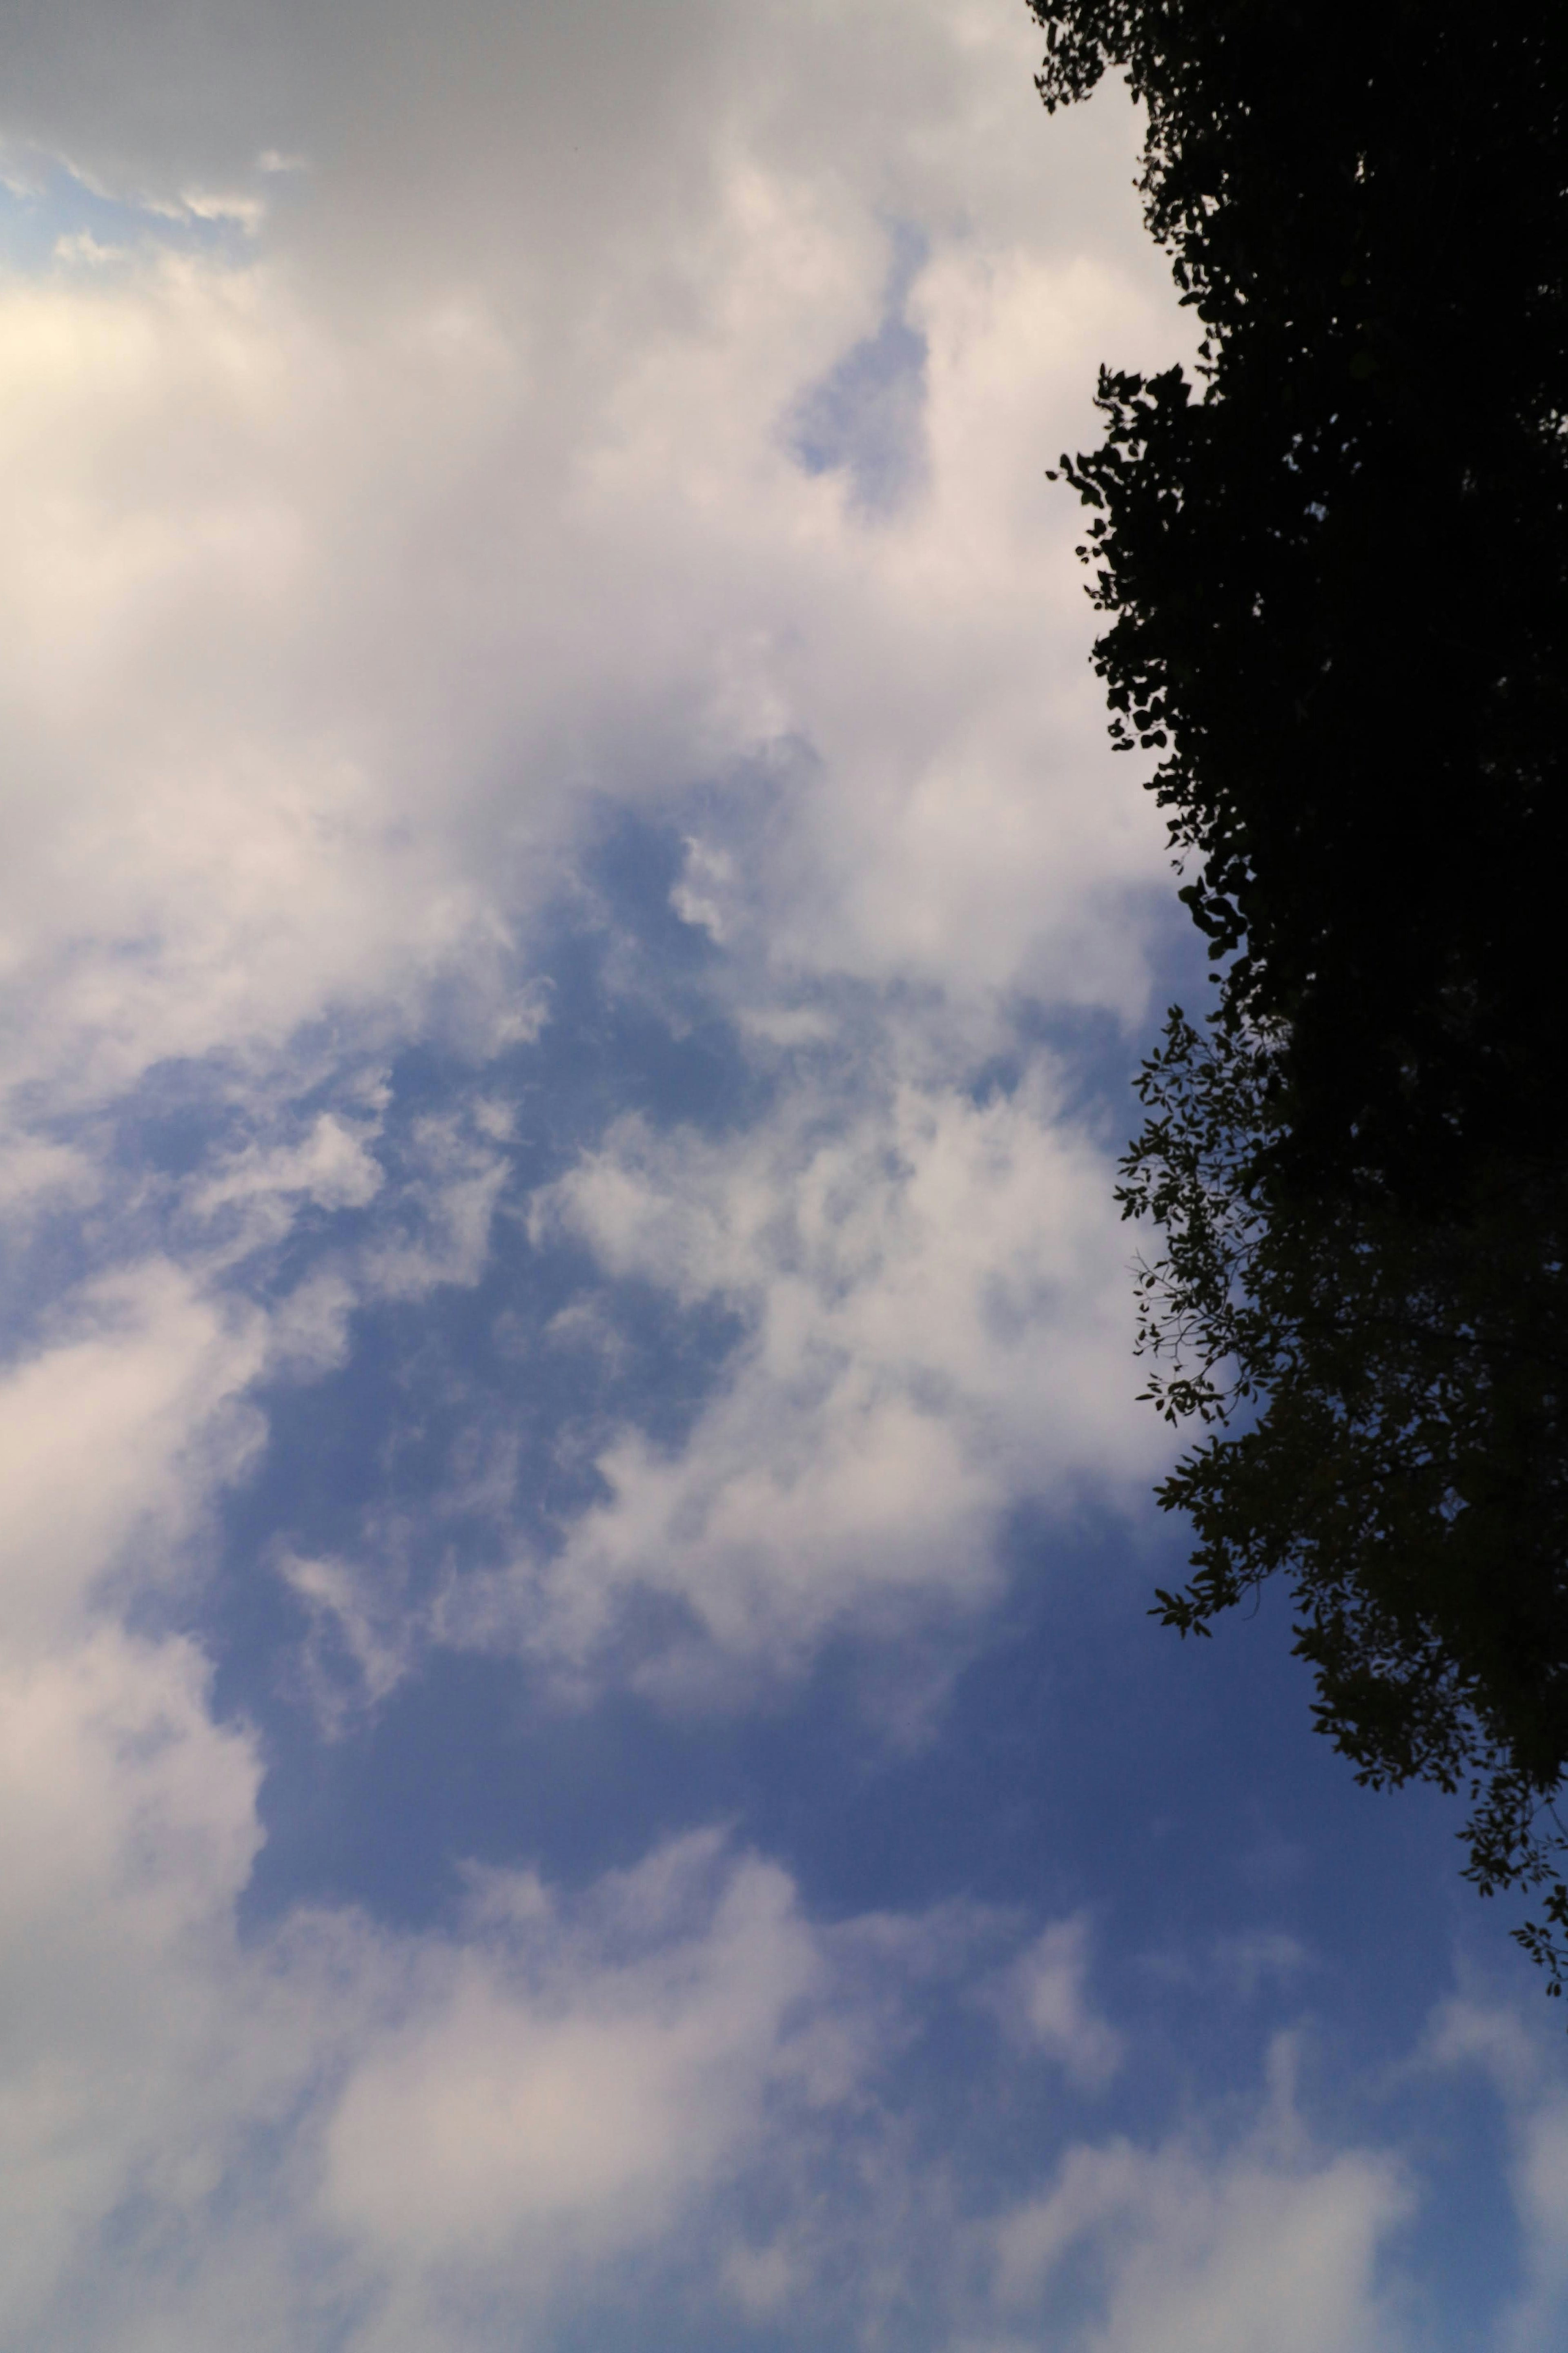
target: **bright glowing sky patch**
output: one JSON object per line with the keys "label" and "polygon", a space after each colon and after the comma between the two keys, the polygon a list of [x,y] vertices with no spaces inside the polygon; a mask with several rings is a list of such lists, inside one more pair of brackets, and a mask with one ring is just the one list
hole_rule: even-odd
{"label": "bright glowing sky patch", "polygon": [[1279,1607],[1191,1657],[1143,1615],[1182,1550],[1148,1504],[1163,1436],[1136,1400],[1127,1256],[1109,1193],[1136,1059],[1167,994],[1203,988],[1173,902],[1160,823],[1104,741],[1070,507],[1043,469],[1090,437],[1096,364],[1163,364],[1188,340],[1131,191],[1138,127],[1116,94],[1050,124],[1035,105],[1028,17],[992,0],[737,6],[103,5],[7,25],[0,330],[0,684],[5,717],[5,1512],[0,1521],[0,2345],[97,2353],[638,2353],[897,2345],[938,2353],[1433,2353],[1559,2343],[1568,2288],[1568,2088],[1529,1973],[1453,1879],[1452,1820],[1435,1801],[1370,1798],[1311,1736]]}

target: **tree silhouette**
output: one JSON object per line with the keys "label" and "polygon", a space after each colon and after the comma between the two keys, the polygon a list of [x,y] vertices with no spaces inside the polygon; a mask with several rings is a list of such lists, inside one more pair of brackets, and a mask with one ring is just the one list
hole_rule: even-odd
{"label": "tree silhouette", "polygon": [[1102,443],[1060,467],[1091,512],[1084,549],[1108,626],[1095,650],[1121,745],[1160,755],[1152,778],[1218,980],[1215,1011],[1195,1026],[1176,1011],[1141,1082],[1148,1118],[1124,1165],[1123,1210],[1152,1219],[1163,1240],[1138,1278],[1152,1397],[1194,1439],[1159,1497],[1192,1516],[1194,1577],[1159,1613],[1194,1633],[1268,1577],[1290,1580],[1321,1724],[1370,1782],[1428,1778],[1471,1794],[1469,1874],[1480,1887],[1544,1885],[1542,1917],[1517,1932],[1561,1986],[1568,1905],[1551,1799],[1568,1765],[1568,1028],[1560,1001],[1568,794],[1568,10],[1534,0],[1497,16],[1444,0],[1296,6],[1266,0],[1032,0],[1049,43],[1038,86],[1052,110],[1121,69],[1147,109],[1146,216],[1204,332],[1196,375],[1101,374]]}

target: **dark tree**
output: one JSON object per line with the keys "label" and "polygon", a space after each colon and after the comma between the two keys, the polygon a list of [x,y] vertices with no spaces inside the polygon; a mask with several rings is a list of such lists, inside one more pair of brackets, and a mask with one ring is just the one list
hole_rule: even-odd
{"label": "dark tree", "polygon": [[1325,1730],[1373,1783],[1427,1778],[1472,1794],[1469,1872],[1480,1886],[1545,1884],[1543,1920],[1519,1933],[1558,1978],[1568,1914],[1551,1800],[1568,1766],[1568,1022],[1561,1001],[1568,774],[1568,7],[1545,0],[1488,12],[1451,0],[1032,0],[1050,41],[1039,88],[1053,110],[1121,70],[1149,113],[1142,195],[1204,338],[1196,376],[1101,375],[1102,445],[1061,467],[1091,512],[1086,551],[1109,625],[1096,649],[1121,744],[1160,755],[1152,779],[1219,981],[1215,1012],[1195,1027],[1176,1013],[1142,1082],[1149,1118],[1124,1166],[1123,1208],[1163,1229],[1163,1249],[1139,1277],[1153,1396],[1195,1438],[1160,1498],[1190,1514],[1197,1538],[1192,1582],[1161,1614],[1192,1632],[1271,1576],[1290,1580]]}

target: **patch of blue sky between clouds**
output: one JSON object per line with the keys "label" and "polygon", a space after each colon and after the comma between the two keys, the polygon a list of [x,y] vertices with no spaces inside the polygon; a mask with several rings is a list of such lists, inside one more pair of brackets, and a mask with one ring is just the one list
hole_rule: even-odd
{"label": "patch of blue sky between clouds", "polygon": [[[316,1674],[353,1714],[365,1668],[300,1563],[355,1562],[362,1606],[385,1630],[387,1672],[423,1667],[422,1650],[394,1655],[441,1587],[500,1567],[519,1548],[547,1560],[606,1488],[600,1461],[620,1431],[675,1462],[699,1415],[722,1394],[749,1320],[723,1280],[671,1282],[672,1269],[605,1261],[588,1231],[529,1212],[632,1121],[689,1150],[745,1148],[809,1074],[812,1134],[828,1150],[866,1110],[868,1075],[887,1054],[886,1016],[862,984],[805,989],[783,1025],[757,1034],[745,971],[679,908],[690,834],[612,811],[568,902],[539,928],[538,1033],[475,1065],[436,1038],[379,1063],[352,1060],[273,1106],[268,1138],[248,1133],[218,1073],[194,1067],[153,1072],[117,1124],[143,1182],[162,1165],[170,1240],[193,1247],[192,1208],[206,1246],[237,1253],[234,1276],[275,1314],[339,1282],[353,1303],[348,1356],[262,1396],[271,1431],[266,1457],[227,1505],[237,1549],[228,1592],[248,1631],[225,1650],[275,1672],[281,1646],[309,1638]],[[685,1609],[679,1593],[626,1592],[622,1627],[631,1651],[670,1635]],[[483,1240],[471,1259],[438,1235],[443,1180],[483,1207]],[[277,1235],[244,1232],[257,1197],[288,1185],[316,1189]],[[973,1102],[1017,1086],[1031,1056],[1026,1036],[1010,1069],[994,1069]],[[268,1560],[287,1566],[263,1608],[253,1572]],[[213,1171],[194,1166],[205,1128]]]}
{"label": "patch of blue sky between clouds", "polygon": [[162,252],[232,263],[249,258],[265,216],[278,193],[300,167],[293,158],[264,157],[243,187],[211,191],[194,187],[178,197],[153,199],[101,188],[56,157],[0,149],[0,267],[36,276],[54,269],[93,271],[116,269]]}
{"label": "patch of blue sky between clouds", "polygon": [[879,322],[874,333],[859,341],[797,403],[788,422],[789,445],[800,462],[812,475],[842,472],[849,481],[855,504],[870,516],[889,513],[920,483],[923,463],[923,422],[928,351],[926,336],[909,318],[910,297],[929,255],[928,240],[918,227],[902,222],[890,229],[891,258]]}

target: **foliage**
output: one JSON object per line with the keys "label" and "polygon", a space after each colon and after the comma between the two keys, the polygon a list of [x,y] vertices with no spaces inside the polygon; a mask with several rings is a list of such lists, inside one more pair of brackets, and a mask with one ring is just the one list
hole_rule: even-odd
{"label": "foliage", "polygon": [[1550,1801],[1568,1762],[1568,1037],[1559,1008],[1562,878],[1568,828],[1568,12],[1533,0],[1497,16],[1442,0],[1303,7],[1266,0],[1033,0],[1050,43],[1039,85],[1050,108],[1085,97],[1108,69],[1122,69],[1147,110],[1146,216],[1203,330],[1196,377],[1101,373],[1102,444],[1060,466],[1091,513],[1083,550],[1108,626],[1095,651],[1121,746],[1159,755],[1152,780],[1220,985],[1212,1019],[1173,1018],[1141,1083],[1149,1120],[1124,1163],[1123,1208],[1163,1230],[1163,1254],[1140,1269],[1141,1338],[1156,1404],[1197,1437],[1160,1493],[1195,1530],[1193,1581],[1159,1613],[1191,1633],[1277,1573],[1291,1580],[1323,1729],[1373,1784],[1424,1778],[1471,1794],[1469,1874],[1482,1889],[1545,1883],[1544,1919],[1520,1933],[1559,1985],[1568,1919]]}
{"label": "foliage", "polygon": [[[1568,1188],[1562,1173],[1501,1166],[1458,1214],[1415,1214],[1367,1193],[1294,1198],[1271,1149],[1289,1115],[1280,1071],[1289,1039],[1252,1037],[1220,1020],[1198,1031],[1177,1008],[1140,1082],[1149,1118],[1123,1163],[1123,1214],[1152,1219],[1164,1237],[1161,1255],[1138,1264],[1139,1348],[1152,1365],[1147,1395],[1172,1422],[1201,1430],[1158,1493],[1163,1506],[1187,1514],[1197,1540],[1188,1588],[1158,1595],[1158,1615],[1183,1633],[1207,1634],[1214,1618],[1283,1571],[1297,1602],[1296,1649],[1316,1670],[1318,1725],[1374,1786],[1423,1778],[1470,1795],[1468,1874],[1483,1891],[1546,1883],[1549,1918],[1568,1929],[1568,1891],[1555,1874],[1560,1841],[1549,1804],[1568,1747]],[[1560,1984],[1561,1946],[1538,1925],[1521,1933]]]}

